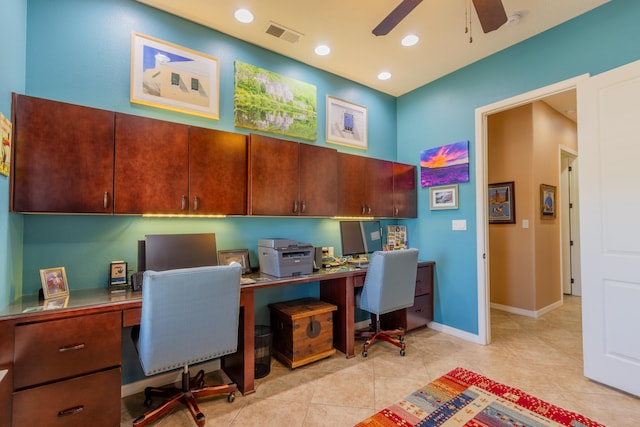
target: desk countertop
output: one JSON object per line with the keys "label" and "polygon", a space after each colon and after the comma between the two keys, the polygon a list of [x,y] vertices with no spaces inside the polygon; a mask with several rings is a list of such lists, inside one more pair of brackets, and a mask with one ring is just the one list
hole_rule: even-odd
{"label": "desk countertop", "polygon": [[[84,310],[88,308],[101,306],[108,304],[121,309],[129,305],[134,306],[139,305],[142,295],[140,291],[136,292],[128,291],[111,293],[105,288],[71,290],[69,296],[58,299],[38,300],[38,294],[26,295],[18,299],[12,304],[0,309],[0,319],[15,317],[44,312],[53,314],[57,309],[74,310]],[[256,283],[243,284],[241,289],[252,290],[288,284],[303,283],[333,279],[337,279],[349,276],[358,276],[366,274],[366,268],[359,268],[345,265],[326,269],[321,269],[310,274],[284,277],[280,278],[257,272],[244,276],[252,279]],[[423,264],[433,262],[419,262]]]}

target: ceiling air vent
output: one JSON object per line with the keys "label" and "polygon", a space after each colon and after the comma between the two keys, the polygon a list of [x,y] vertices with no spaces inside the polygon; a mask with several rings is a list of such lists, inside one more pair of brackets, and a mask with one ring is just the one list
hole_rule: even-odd
{"label": "ceiling air vent", "polygon": [[269,21],[269,24],[265,32],[277,38],[281,39],[290,43],[297,43],[302,36],[302,34],[296,32],[281,25]]}

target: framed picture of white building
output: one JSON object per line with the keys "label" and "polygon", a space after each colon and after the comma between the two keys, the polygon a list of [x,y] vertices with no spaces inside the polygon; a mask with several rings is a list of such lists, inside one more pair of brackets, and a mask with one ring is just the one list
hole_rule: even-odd
{"label": "framed picture of white building", "polygon": [[131,76],[130,101],[132,102],[215,119],[219,119],[219,59],[196,51],[134,32],[132,36],[131,57]]}

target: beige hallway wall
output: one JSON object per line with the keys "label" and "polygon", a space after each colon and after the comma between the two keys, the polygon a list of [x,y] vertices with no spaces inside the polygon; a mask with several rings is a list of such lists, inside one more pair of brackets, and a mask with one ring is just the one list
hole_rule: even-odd
{"label": "beige hallway wall", "polygon": [[[543,102],[539,101],[490,116],[488,120],[488,173],[489,183],[514,181],[516,224],[489,224],[489,235],[491,303],[534,312],[559,301],[561,297],[560,222],[558,212],[553,219],[541,219],[540,184],[554,185],[557,189],[559,182],[559,146],[563,145],[577,151],[577,135],[575,123],[565,118]],[[559,205],[559,191],[557,191],[556,209]]]}

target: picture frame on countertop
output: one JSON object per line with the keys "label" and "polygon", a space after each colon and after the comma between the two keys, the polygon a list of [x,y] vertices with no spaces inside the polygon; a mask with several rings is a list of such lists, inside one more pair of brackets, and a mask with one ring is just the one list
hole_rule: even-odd
{"label": "picture frame on countertop", "polygon": [[65,267],[56,267],[54,268],[40,269],[40,275],[44,298],[45,300],[53,298],[61,298],[69,295],[69,290]]}
{"label": "picture frame on countertop", "polygon": [[228,265],[234,261],[239,263],[242,267],[242,274],[247,274],[251,273],[251,268],[249,254],[249,249],[235,249],[231,250],[218,250],[218,265]]}
{"label": "picture frame on countertop", "polygon": [[343,145],[365,150],[368,150],[368,137],[367,133],[368,125],[368,110],[366,106],[356,104],[328,95],[326,97],[326,142]]}
{"label": "picture frame on countertop", "polygon": [[203,53],[145,35],[133,32],[131,42],[131,65],[130,102],[215,119],[219,119],[219,59]]}
{"label": "picture frame on countertop", "polygon": [[124,261],[112,261],[110,265],[110,277],[109,284],[110,286],[127,285],[128,283],[128,277],[127,273],[128,263]]}

